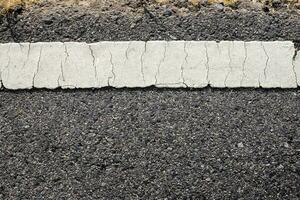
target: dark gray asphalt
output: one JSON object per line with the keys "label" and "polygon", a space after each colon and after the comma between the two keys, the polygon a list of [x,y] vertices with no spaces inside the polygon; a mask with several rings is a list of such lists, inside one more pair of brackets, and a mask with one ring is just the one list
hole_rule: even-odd
{"label": "dark gray asphalt", "polygon": [[[300,154],[300,88],[293,90],[264,90],[238,89],[169,90],[149,88],[132,90],[124,89],[83,90],[65,91],[59,90],[51,91],[43,90],[10,92],[0,90],[0,199],[161,199],[276,199],[293,200],[300,199]],[[300,48],[300,15],[285,12],[271,13],[244,11],[223,12],[202,10],[198,13],[185,16],[178,16],[173,14],[169,17],[162,16],[159,10],[131,15],[117,12],[100,13],[68,7],[61,9],[48,5],[28,11],[17,11],[8,17],[0,16],[0,42],[77,41],[94,42],[103,40],[291,40]]]}
{"label": "dark gray asphalt", "polygon": [[130,40],[248,40],[262,40],[266,41],[273,40],[287,40],[294,41],[296,47],[300,48],[300,15],[283,12],[271,13],[248,11],[234,11],[230,12],[210,11],[204,10],[196,14],[192,14],[185,16],[178,16],[174,14],[169,17],[162,16],[161,11],[154,11],[151,13],[146,13],[126,14],[118,12],[112,12],[104,13],[67,7],[62,9],[58,9],[53,6],[39,9],[34,9],[30,12],[16,13],[7,18],[0,16],[0,42],[9,42],[13,41],[22,42],[59,41],[77,41],[90,42],[107,41]]}
{"label": "dark gray asphalt", "polygon": [[300,199],[299,187],[300,97],[300,89],[292,90],[252,90],[248,89],[234,90],[205,89],[201,90],[171,90],[148,88],[150,89],[125,90],[105,89],[101,90],[51,91],[20,91],[14,92],[4,91],[0,92],[0,199],[273,199]]}

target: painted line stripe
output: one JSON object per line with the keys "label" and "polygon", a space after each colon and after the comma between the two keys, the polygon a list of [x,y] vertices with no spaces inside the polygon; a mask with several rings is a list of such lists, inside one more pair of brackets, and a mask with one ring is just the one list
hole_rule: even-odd
{"label": "painted line stripe", "polygon": [[226,87],[230,88],[243,87],[284,88],[295,88],[300,86],[300,52],[297,56],[293,43],[289,41],[262,42],[258,41],[247,42],[239,41],[222,41],[218,43],[214,41],[150,41],[146,42],[140,41],[109,42],[105,41],[91,44],[74,42],[26,43],[12,43],[0,44],[0,83],[2,88],[13,89],[47,88],[51,89],[60,88],[98,88],[110,86],[118,88],[127,87],[144,87],[151,86],[176,88],[180,87],[201,88],[208,86],[221,88]]}

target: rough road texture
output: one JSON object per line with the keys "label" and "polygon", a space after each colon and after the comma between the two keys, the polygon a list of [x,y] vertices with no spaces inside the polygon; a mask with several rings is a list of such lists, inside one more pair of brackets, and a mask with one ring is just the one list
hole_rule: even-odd
{"label": "rough road texture", "polygon": [[300,94],[299,90],[226,90],[207,89],[200,91],[152,89],[142,90],[110,90],[72,91],[0,92],[0,181],[0,198],[6,199],[168,199],[299,199],[299,188]]}
{"label": "rough road texture", "polygon": [[[203,89],[199,91],[154,89],[138,90],[109,90],[43,91],[0,91],[0,199],[163,199],[299,199],[299,150],[300,90],[253,90]],[[56,12],[54,7],[50,12],[31,11],[9,19],[10,27],[5,18],[1,18],[0,27],[0,42],[23,41],[72,41],[95,42],[103,40],[155,40],[159,39],[180,40],[294,40],[299,48],[300,24],[299,16],[284,13],[270,14],[251,12],[226,12],[200,13],[196,16],[180,16],[163,17],[153,13],[135,17],[113,12],[111,14],[97,15],[68,8]]]}
{"label": "rough road texture", "polygon": [[244,11],[232,11],[228,12],[212,11],[203,11],[185,16],[179,16],[174,14],[168,17],[154,11],[149,13],[147,11],[133,15],[112,11],[107,13],[91,12],[87,10],[77,9],[66,7],[62,9],[57,9],[50,7],[45,11],[37,8],[22,14],[15,13],[6,17],[0,17],[0,42],[30,42],[53,41],[78,41],[87,42],[110,41],[139,40],[147,41],[150,40],[246,40],[260,40],[264,41],[269,40],[285,40],[294,41],[299,48],[300,46],[300,17],[298,14],[282,13],[269,13]]}
{"label": "rough road texture", "polygon": [[282,42],[261,42],[223,41],[219,43],[212,41],[150,41],[146,42],[140,41],[129,41],[125,42],[102,42],[90,44],[74,42],[60,43],[14,43],[0,44],[0,82],[7,89],[53,88],[98,88],[110,86],[119,88],[126,87],[147,87],[151,86],[176,88],[180,87],[201,88],[208,86],[223,88],[250,87],[277,88],[295,88],[299,85],[296,80],[300,79],[298,57],[294,44],[288,41]]}

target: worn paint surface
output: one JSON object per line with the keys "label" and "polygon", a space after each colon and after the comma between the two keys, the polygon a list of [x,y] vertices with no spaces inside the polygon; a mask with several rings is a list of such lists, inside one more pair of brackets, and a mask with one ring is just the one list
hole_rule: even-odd
{"label": "worn paint surface", "polygon": [[214,41],[151,41],[147,42],[139,41],[102,42],[90,44],[77,42],[33,43],[9,43],[0,45],[0,79],[1,87],[8,89],[48,88],[53,89],[60,87],[65,88],[99,88],[109,86],[118,88],[129,87],[129,88],[150,86],[176,88],[182,87],[201,88],[208,86],[221,88],[226,87],[231,88],[246,87],[281,88],[295,88],[299,86],[300,72],[300,60],[293,43],[288,41],[262,42],[222,41],[218,43]]}

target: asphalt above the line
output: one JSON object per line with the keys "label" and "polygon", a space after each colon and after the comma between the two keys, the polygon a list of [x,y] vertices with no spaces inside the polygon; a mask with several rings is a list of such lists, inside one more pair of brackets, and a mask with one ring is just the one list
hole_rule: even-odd
{"label": "asphalt above the line", "polygon": [[299,184],[300,90],[226,89],[207,89],[198,90],[176,89],[114,89],[109,88],[98,90],[66,90],[0,91],[0,198],[6,199],[169,199],[298,199],[300,194],[297,188]]}
{"label": "asphalt above the line", "polygon": [[211,10],[210,11],[204,10],[195,14],[192,13],[186,16],[178,16],[174,14],[169,17],[163,16],[163,13],[156,11],[132,14],[117,12],[100,13],[96,11],[67,7],[58,9],[52,6],[44,8],[36,8],[26,12],[20,13],[16,12],[8,17],[0,17],[0,42],[26,42],[59,41],[64,42],[69,41],[94,42],[103,41],[150,40],[234,40],[251,41],[255,40],[264,41],[286,40],[293,41],[298,49],[300,46],[300,15],[282,12],[273,13],[269,13],[250,11],[241,11],[223,12]]}

